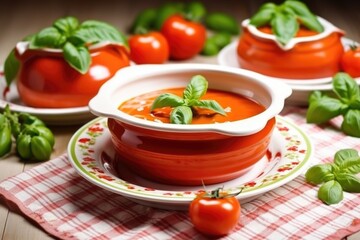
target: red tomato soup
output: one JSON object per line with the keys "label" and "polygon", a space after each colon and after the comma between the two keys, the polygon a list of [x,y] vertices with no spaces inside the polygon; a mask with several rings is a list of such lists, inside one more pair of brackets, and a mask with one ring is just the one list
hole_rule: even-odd
{"label": "red tomato soup", "polygon": [[[208,89],[207,93],[200,100],[215,100],[222,106],[226,113],[226,117],[220,114],[216,114],[210,110],[197,108],[193,117],[192,124],[200,124],[221,123],[231,121],[235,121],[251,117],[264,111],[265,107],[254,101],[238,94],[219,90]],[[169,123],[169,116],[172,109],[169,107],[165,107],[160,109],[156,109],[151,112],[151,106],[157,96],[166,93],[171,93],[182,97],[184,89],[182,88],[177,88],[173,89],[167,89],[155,91],[140,95],[124,102],[118,109],[128,114],[139,118],[158,122]]]}

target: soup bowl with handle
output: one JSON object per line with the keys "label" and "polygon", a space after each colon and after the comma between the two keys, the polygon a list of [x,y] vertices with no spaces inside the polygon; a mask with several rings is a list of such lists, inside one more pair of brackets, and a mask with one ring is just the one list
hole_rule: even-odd
{"label": "soup bowl with handle", "polygon": [[[89,103],[90,110],[93,114],[108,118],[108,126],[111,134],[111,138],[117,157],[115,158],[116,164],[123,165],[141,177],[158,182],[177,185],[195,185],[219,183],[236,178],[244,174],[266,155],[276,121],[275,117],[281,112],[284,106],[284,100],[291,95],[292,90],[289,86],[282,82],[269,79],[263,75],[246,70],[207,64],[166,64],[164,65],[139,65],[123,68],[101,87],[98,93]],[[192,76],[200,74],[207,79],[209,88],[239,94],[263,106],[264,110],[258,114],[241,120],[212,124],[174,124],[150,121],[135,117],[119,110],[119,106],[130,99],[152,91],[175,88],[185,88]]]}

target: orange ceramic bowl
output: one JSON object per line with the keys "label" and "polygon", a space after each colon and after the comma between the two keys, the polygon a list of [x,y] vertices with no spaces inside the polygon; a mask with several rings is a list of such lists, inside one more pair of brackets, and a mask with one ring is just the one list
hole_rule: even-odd
{"label": "orange ceramic bowl", "polygon": [[121,68],[129,65],[130,63],[127,50],[125,46],[114,44],[103,44],[90,47],[91,64],[87,73],[81,74],[71,67],[64,59],[62,51],[58,49],[32,49],[28,48],[28,42],[19,42],[16,47],[17,56],[21,63],[20,73],[16,82],[19,95],[23,103],[28,106],[40,108],[63,108],[87,106],[90,99],[96,95],[101,85],[112,77]]}
{"label": "orange ceramic bowl", "polygon": [[329,77],[340,71],[340,59],[344,51],[341,39],[344,33],[326,20],[319,18],[319,20],[325,28],[324,32],[313,35],[309,34],[309,31],[301,30],[300,36],[293,38],[286,46],[282,46],[275,40],[275,36],[267,32],[261,31],[254,26],[249,24],[249,19],[243,21],[243,32],[239,39],[237,49],[237,53],[239,65],[243,68],[274,77],[289,79],[315,79]]}
{"label": "orange ceramic bowl", "polygon": [[[269,79],[259,74],[245,70],[204,64],[169,64],[165,65],[138,65],[121,69],[115,77],[104,84],[97,95],[90,101],[89,106],[92,113],[101,116],[108,117],[108,124],[115,150],[117,154],[117,162],[125,165],[140,176],[151,180],[174,185],[195,185],[219,183],[238,177],[246,172],[266,154],[271,137],[275,122],[275,117],[283,108],[285,98],[291,94],[291,88],[283,83]],[[257,115],[238,121],[213,124],[196,124],[180,125],[155,122],[137,118],[121,111],[117,108],[125,101],[139,95],[156,90],[180,87],[185,87],[191,77],[196,74],[202,74],[209,81],[209,88],[233,92],[246,96],[264,106],[265,110]]]}

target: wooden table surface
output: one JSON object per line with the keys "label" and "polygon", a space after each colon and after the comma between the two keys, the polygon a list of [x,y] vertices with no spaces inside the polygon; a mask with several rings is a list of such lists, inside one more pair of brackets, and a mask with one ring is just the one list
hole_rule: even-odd
{"label": "wooden table surface", "polygon": [[[108,22],[125,32],[130,25],[136,15],[141,9],[152,6],[159,6],[163,1],[121,1],[117,0],[87,1],[82,0],[74,1],[61,0],[49,1],[36,1],[3,0],[0,6],[0,65],[3,65],[6,57],[17,41],[21,40],[24,36],[36,32],[44,27],[51,25],[52,21],[59,17],[71,15],[76,17],[81,20],[94,19]],[[360,13],[359,15],[360,6],[359,1],[345,0],[340,1],[332,0],[325,1],[315,0],[309,1],[305,1],[314,13],[328,20],[340,28],[346,31],[346,37],[359,42],[360,40]],[[52,237],[23,217],[8,210],[6,206],[0,204],[0,236],[4,239],[52,239]],[[224,11],[235,16],[240,21],[250,16],[265,1],[253,0],[229,0],[227,1],[203,1],[209,11]],[[13,154],[0,160],[0,181],[7,178],[18,174],[37,165],[36,163],[25,163],[21,161]],[[60,155],[65,152],[69,139],[80,126],[76,125],[63,127],[59,126],[51,126],[56,138],[56,143],[52,158]],[[216,57],[196,57],[190,60],[194,62],[204,62],[216,64]],[[348,237],[348,239],[360,239],[360,232]],[[278,3],[282,1],[273,1]]]}

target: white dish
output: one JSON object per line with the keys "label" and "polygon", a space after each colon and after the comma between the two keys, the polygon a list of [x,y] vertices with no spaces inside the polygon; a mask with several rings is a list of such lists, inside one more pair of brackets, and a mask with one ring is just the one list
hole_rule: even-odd
{"label": "white dish", "polygon": [[[141,178],[121,165],[115,168],[113,163],[116,158],[115,152],[112,146],[110,133],[107,127],[107,118],[98,118],[82,126],[73,136],[70,141],[68,147],[68,154],[70,162],[77,172],[89,182],[105,189],[121,195],[141,204],[158,208],[169,209],[186,209],[198,192],[205,189],[201,186],[178,186],[161,184]],[[269,156],[263,158],[248,172],[244,175],[236,179],[224,183],[206,186],[206,190],[211,190],[223,186],[225,190],[232,192],[236,192],[243,189],[237,198],[242,202],[248,201],[264,193],[274,189],[290,181],[303,172],[310,162],[313,151],[313,146],[308,136],[294,124],[282,117],[277,116],[277,122],[275,130],[269,146]]]}
{"label": "white dish", "polygon": [[87,106],[82,107],[68,108],[36,108],[27,106],[22,103],[19,97],[15,84],[11,84],[10,89],[6,96],[5,100],[3,94],[6,85],[3,73],[2,67],[0,67],[0,90],[1,94],[0,99],[0,109],[4,109],[8,103],[10,105],[10,109],[15,112],[23,112],[31,114],[38,117],[42,120],[47,124],[52,125],[71,125],[82,124],[94,118],[94,116],[89,110]]}
{"label": "white dish", "polygon": [[[288,84],[289,84],[293,91],[292,95],[286,99],[286,103],[293,105],[308,105],[308,98],[311,92],[316,90],[325,91],[332,89],[331,77],[315,79],[306,80],[296,79],[291,79],[279,78],[267,76],[267,77],[275,80],[279,80]],[[236,51],[237,46],[238,42],[236,41],[230,44],[221,50],[218,56],[218,63],[223,66],[228,66],[237,68],[241,68],[240,64],[238,63]],[[355,42],[347,38],[342,38],[342,42],[345,49],[348,49],[350,45]],[[360,86],[360,78],[355,79]]]}

